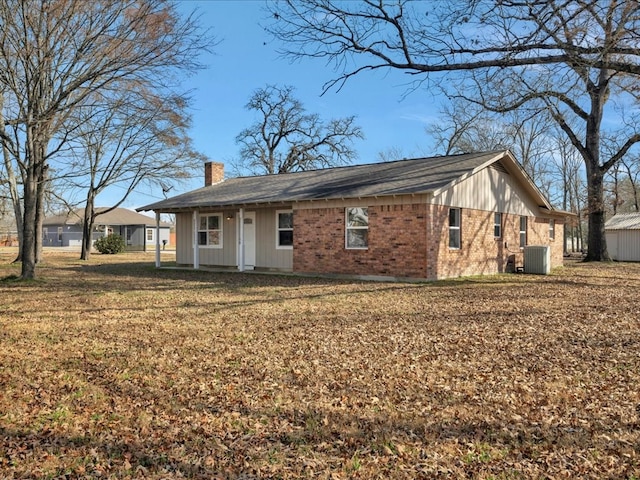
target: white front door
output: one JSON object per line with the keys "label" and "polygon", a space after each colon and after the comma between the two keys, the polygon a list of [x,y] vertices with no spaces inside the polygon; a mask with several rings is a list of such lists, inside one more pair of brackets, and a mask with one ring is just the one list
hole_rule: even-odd
{"label": "white front door", "polygon": [[255,220],[256,216],[255,212],[245,212],[243,220],[244,238],[244,265],[245,269],[252,270],[255,265],[256,250],[255,227]]}

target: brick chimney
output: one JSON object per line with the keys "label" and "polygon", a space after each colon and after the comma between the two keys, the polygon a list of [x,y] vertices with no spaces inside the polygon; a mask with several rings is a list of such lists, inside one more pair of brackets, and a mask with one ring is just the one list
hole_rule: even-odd
{"label": "brick chimney", "polygon": [[222,182],[224,179],[224,164],[217,162],[206,162],[205,165],[204,178],[204,182],[205,186],[210,186]]}

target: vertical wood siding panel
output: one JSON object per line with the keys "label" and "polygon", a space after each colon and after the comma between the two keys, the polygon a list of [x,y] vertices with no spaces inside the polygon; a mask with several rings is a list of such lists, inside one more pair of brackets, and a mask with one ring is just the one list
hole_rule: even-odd
{"label": "vertical wood siding panel", "polygon": [[226,220],[226,212],[223,216],[224,227],[223,227],[224,265],[229,266],[237,266],[237,216],[238,218],[237,212],[233,212],[233,218]]}
{"label": "vertical wood siding panel", "polygon": [[208,266],[216,266],[229,267],[236,266],[236,223],[237,215],[234,214],[234,219],[226,220],[226,212],[216,211],[211,213],[222,215],[223,243],[223,248],[200,247],[200,264]]}
{"label": "vertical wood siding panel", "polygon": [[[285,249],[276,249],[276,210],[286,210],[286,208],[281,208],[262,209],[256,210],[256,267],[261,268],[288,270],[292,270],[293,260],[293,251]],[[294,214],[294,223],[295,221],[295,212]],[[295,234],[295,225],[294,227],[294,236]]]}
{"label": "vertical wood siding panel", "polygon": [[534,216],[538,206],[521,193],[521,188],[512,176],[493,168],[486,168],[456,185],[434,197],[433,203],[439,205],[446,205],[463,208],[471,208],[488,211],[495,211],[520,215]]}
{"label": "vertical wood siding panel", "polygon": [[176,215],[176,263],[185,265],[189,264],[193,264],[192,233],[192,213],[180,213]]}
{"label": "vertical wood siding panel", "polygon": [[[200,248],[200,264],[208,266],[236,266],[236,219],[237,215],[234,214],[234,218],[230,220],[226,220],[223,214],[223,249],[205,248]],[[176,215],[176,263],[181,264],[189,265],[193,264],[193,234],[192,213],[180,213]]]}

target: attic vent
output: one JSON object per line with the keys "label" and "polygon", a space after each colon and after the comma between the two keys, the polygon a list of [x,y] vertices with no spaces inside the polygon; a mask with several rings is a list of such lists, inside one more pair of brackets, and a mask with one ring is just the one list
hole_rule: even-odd
{"label": "attic vent", "polygon": [[508,175],[508,173],[500,161],[497,161],[490,165],[490,167],[500,172]]}

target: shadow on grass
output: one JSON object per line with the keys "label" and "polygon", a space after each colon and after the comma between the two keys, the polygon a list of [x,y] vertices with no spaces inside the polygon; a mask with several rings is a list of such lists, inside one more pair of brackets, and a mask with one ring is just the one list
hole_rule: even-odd
{"label": "shadow on grass", "polygon": [[[79,436],[66,436],[51,432],[37,433],[26,431],[7,429],[0,427],[0,438],[4,446],[4,454],[7,465],[13,465],[13,472],[20,478],[31,478],[36,472],[29,468],[21,468],[20,465],[25,458],[47,458],[51,456],[59,458],[64,466],[55,467],[48,473],[46,478],[97,478],[107,475],[110,479],[114,475],[144,477],[147,473],[176,476],[181,478],[208,479],[227,478],[223,476],[218,476],[219,472],[198,462],[190,462],[186,459],[173,458],[166,453],[176,448],[176,444],[164,444],[156,438],[140,438],[129,442],[115,438],[109,440],[90,434]],[[189,439],[185,439],[186,446],[190,443]]]}
{"label": "shadow on grass", "polygon": [[[260,470],[266,467],[271,474],[304,474],[301,460],[305,457],[319,461],[334,472],[342,470],[354,455],[378,466],[380,475],[400,464],[407,473],[419,463],[437,458],[432,455],[438,445],[451,444],[453,458],[442,458],[441,463],[473,479],[479,472],[501,474],[508,468],[535,466],[542,473],[554,472],[559,466],[540,464],[540,455],[550,451],[574,452],[575,463],[569,462],[562,468],[562,476],[586,474],[579,460],[587,452],[618,452],[617,465],[590,464],[589,473],[604,478],[632,478],[637,469],[628,442],[614,440],[633,435],[639,424],[620,420],[619,424],[586,428],[566,425],[546,426],[524,421],[516,425],[497,421],[448,419],[441,421],[426,418],[394,419],[381,415],[374,418],[315,407],[276,412],[239,408],[236,426],[217,433],[199,431],[184,424],[178,433],[165,437],[166,431],[154,430],[136,437],[132,434],[129,441],[117,437],[118,432],[69,436],[50,431],[38,432],[0,428],[7,465],[13,465],[13,473],[25,478],[34,473],[28,466],[20,466],[25,459],[56,457],[67,464],[51,475],[108,475],[174,475],[192,479],[263,478]],[[262,429],[259,433],[243,430],[242,422],[249,424],[261,421]],[[280,455],[279,464],[269,465],[275,452]],[[451,478],[446,474],[438,475],[433,470],[434,478]]]}

